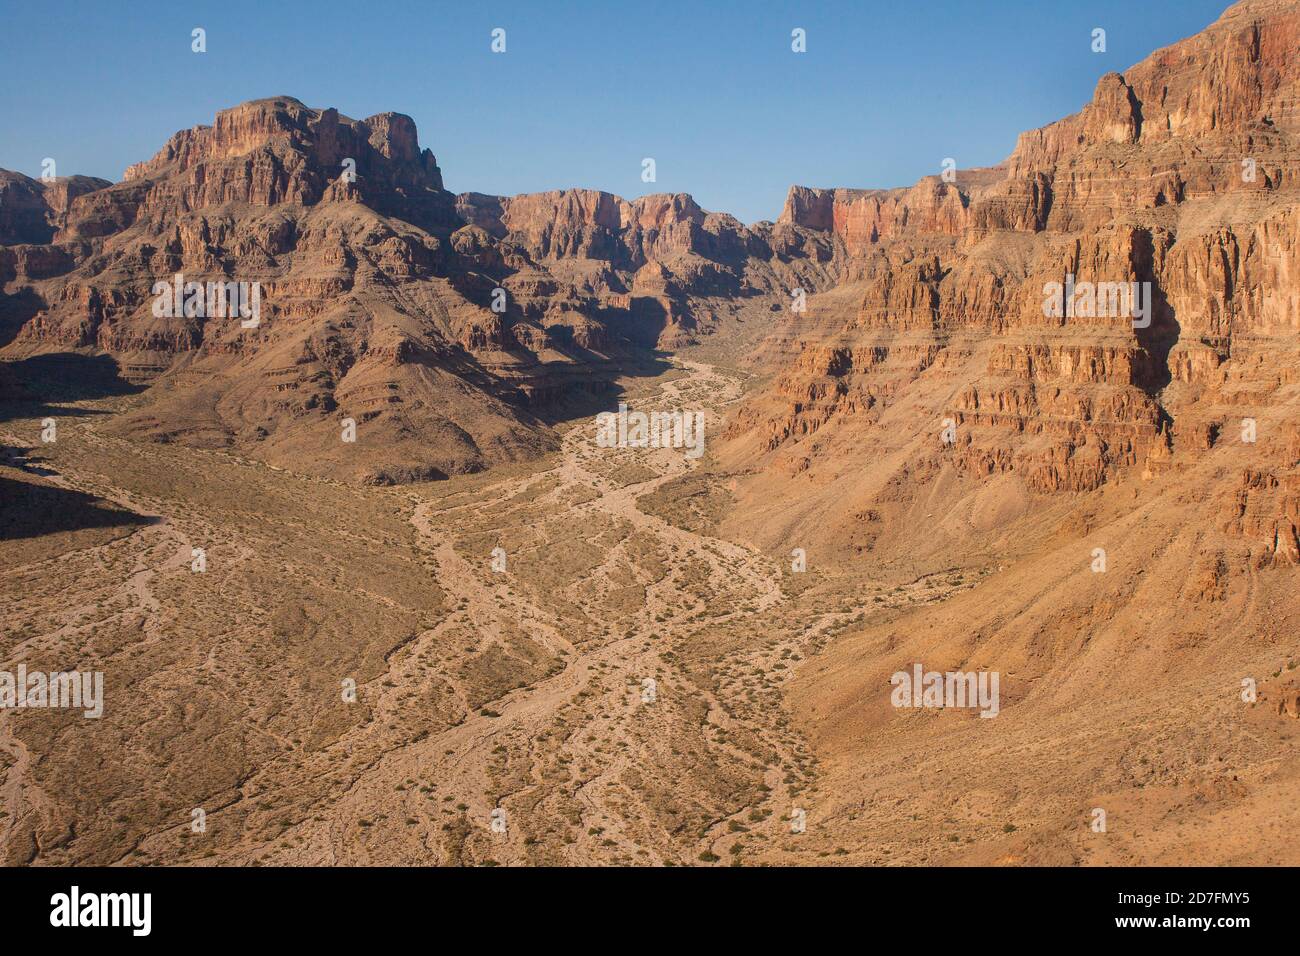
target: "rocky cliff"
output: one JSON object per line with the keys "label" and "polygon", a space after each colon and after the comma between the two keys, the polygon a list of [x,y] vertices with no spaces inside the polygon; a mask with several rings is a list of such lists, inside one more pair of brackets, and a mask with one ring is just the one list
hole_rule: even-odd
{"label": "rocky cliff", "polygon": [[[812,298],[806,316],[783,315],[754,362],[768,381],[734,416],[719,456],[736,489],[723,532],[759,542],[778,558],[804,548],[810,581],[887,581],[901,594],[918,581],[942,579],[962,593],[904,613],[872,608],[801,670],[790,704],[826,768],[824,818],[836,820],[835,840],[892,846],[898,822],[873,830],[867,818],[898,813],[899,794],[915,788],[925,803],[959,779],[964,796],[947,804],[959,818],[966,796],[1010,793],[1028,809],[1059,801],[1059,822],[1005,838],[986,856],[952,853],[965,862],[1079,864],[1111,839],[1080,839],[1088,807],[1110,807],[1115,792],[1153,795],[1143,835],[1179,810],[1189,779],[1224,779],[1252,797],[1293,787],[1294,748],[1276,736],[1260,752],[1279,773],[1221,773],[1227,729],[1245,711],[1240,684],[1280,670],[1295,654],[1300,515],[1300,121],[1296,118],[1300,5],[1274,0],[1245,0],[1207,29],[1101,81],[1080,113],[1021,136],[1005,163],[890,191],[792,189],[781,219],[832,238],[843,283]],[[997,721],[908,720],[890,705],[890,673],[919,661],[932,669],[1002,674],[1002,711]],[[1172,860],[1187,862],[1191,827],[1180,829]],[[1287,720],[1285,699],[1269,698],[1267,721]],[[1170,741],[1199,723],[1191,748]]]}
{"label": "rocky cliff", "polygon": [[[648,361],[652,349],[688,343],[735,299],[784,297],[788,283],[830,283],[825,266],[775,252],[825,243],[808,229],[767,224],[751,230],[729,216],[707,213],[685,195],[649,196],[632,202],[586,189],[510,197],[448,194],[432,152],[421,148],[410,117],[388,112],[359,121],[278,96],[220,112],[213,124],[177,132],[151,160],[131,166],[117,185],[80,178],[46,185],[12,173],[0,180],[0,342],[9,358],[48,352],[108,353],[128,378],[151,386],[144,404],[116,424],[123,432],[144,438],[235,448],[283,466],[375,482],[416,480],[472,470],[545,450],[556,440],[547,422],[580,397],[607,390],[620,369]],[[255,326],[225,310],[160,306],[158,291],[180,277],[182,292],[188,283],[257,283],[259,315]],[[358,457],[339,442],[347,418],[371,451]]]}
{"label": "rocky cliff", "polygon": [[64,224],[72,201],[82,195],[111,185],[108,181],[91,177],[79,176],[45,179],[33,179],[15,172],[0,169],[0,246],[49,243]]}
{"label": "rocky cliff", "polygon": [[[807,316],[785,316],[757,362],[781,370],[772,386],[741,412],[731,426],[727,460],[736,468],[756,469],[799,500],[798,517],[756,521],[756,532],[776,541],[825,536],[862,551],[891,543],[895,553],[948,553],[955,542],[991,541],[1037,500],[1093,492],[1109,481],[1215,471],[1208,507],[1253,563],[1297,562],[1296,464],[1290,429],[1297,417],[1297,227],[1300,223],[1296,49],[1300,15],[1293,3],[1248,0],[1231,8],[1209,29],[1098,83],[1093,99],[1079,114],[1021,136],[1012,155],[997,167],[926,178],[912,188],[881,191],[792,189],[780,221],[831,235],[843,251],[843,285],[812,300]],[[900,521],[939,487],[950,500],[924,504],[925,514],[972,507],[996,485],[1000,501],[990,514],[922,532]],[[1090,290],[1062,309],[1064,287]]]}

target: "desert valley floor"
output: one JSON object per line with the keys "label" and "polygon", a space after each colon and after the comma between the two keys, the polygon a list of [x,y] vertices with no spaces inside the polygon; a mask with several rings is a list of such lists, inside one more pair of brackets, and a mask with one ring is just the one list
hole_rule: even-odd
{"label": "desert valley floor", "polygon": [[[1049,695],[985,721],[968,712],[898,714],[844,700],[839,680],[858,656],[886,650],[836,638],[980,587],[1008,568],[978,563],[914,577],[875,575],[869,559],[793,573],[790,558],[717,536],[730,480],[675,449],[599,448],[590,416],[566,425],[561,449],[541,461],[426,485],[376,488],[302,477],[226,453],[133,443],[101,434],[98,422],[135,398],[114,394],[27,407],[4,422],[0,437],[19,452],[0,465],[0,480],[27,482],[24,514],[48,533],[30,537],[14,527],[0,548],[10,658],[105,671],[105,718],[10,712],[3,715],[0,839],[7,863],[289,864],[762,863],[1297,863],[1296,722],[1234,703],[1235,672],[1214,671],[1142,696],[1099,694],[1089,706],[1052,706]],[[705,357],[673,357],[659,375],[627,381],[627,397],[665,408],[707,408],[710,434],[746,386],[746,374]],[[49,415],[57,416],[58,442],[32,441]],[[1107,833],[1089,828],[1092,807],[1107,808]],[[206,570],[192,571],[193,548],[205,550]],[[493,549],[505,550],[506,571],[493,571]],[[195,808],[207,814],[204,833],[191,827]],[[354,703],[340,689],[355,680]]]}

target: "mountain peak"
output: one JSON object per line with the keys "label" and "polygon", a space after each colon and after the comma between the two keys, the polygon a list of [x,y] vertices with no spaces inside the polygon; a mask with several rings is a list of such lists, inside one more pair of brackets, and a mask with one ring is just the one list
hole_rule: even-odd
{"label": "mountain peak", "polygon": [[[218,164],[264,152],[297,166],[298,158],[331,178],[355,172],[357,179],[375,176],[407,186],[442,190],[442,179],[431,150],[420,150],[415,122],[403,113],[383,112],[359,121],[341,115],[336,108],[314,109],[293,97],[281,96],[249,101],[217,113],[213,126],[201,125],[177,132],[151,160],[128,167],[124,179],[128,181],[187,171],[197,166]],[[288,195],[305,195],[291,190]]]}

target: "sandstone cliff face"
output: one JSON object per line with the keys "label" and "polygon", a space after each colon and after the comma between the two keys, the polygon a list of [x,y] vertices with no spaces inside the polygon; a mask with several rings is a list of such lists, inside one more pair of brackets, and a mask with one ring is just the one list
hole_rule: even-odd
{"label": "sandstone cliff face", "polygon": [[[1036,767],[1048,781],[1035,801],[1069,793],[1060,823],[975,862],[1047,862],[1023,849],[1079,829],[1084,807],[1112,806],[1110,794],[1153,788],[1123,764],[1150,739],[1168,754],[1163,728],[1207,719],[1209,741],[1243,712],[1239,681],[1264,676],[1294,655],[1298,605],[1300,449],[1300,202],[1297,103],[1299,5],[1268,0],[1234,4],[1211,28],[1098,83],[1093,100],[1077,115],[1023,135],[1004,164],[899,191],[792,189],[782,219],[833,238],[844,283],[811,299],[805,316],[784,316],[754,361],[770,382],[735,413],[718,457],[734,479],[736,502],[722,530],[763,544],[776,559],[805,548],[810,590],[828,581],[884,580],[900,591],[933,573],[964,589],[929,607],[872,610],[800,668],[788,702],[826,769],[824,818],[837,820],[836,840],[868,839],[862,807],[892,805],[912,785],[929,797],[957,778],[966,790],[1024,798],[1024,767]],[[934,669],[1000,673],[1003,681],[999,726],[962,733],[961,720],[910,721],[890,705],[890,674],[917,660]],[[1110,309],[1044,310],[1048,286],[1077,282],[1150,283],[1149,323]],[[1294,689],[1272,685],[1260,708],[1260,721],[1288,721],[1297,710]],[[1294,748],[1270,736],[1260,754],[1285,766]],[[1095,842],[1079,840],[1056,864],[1086,860]],[[918,766],[916,754],[961,755],[941,769]],[[1024,741],[996,757],[986,742]],[[887,843],[897,825],[873,833]]]}
{"label": "sandstone cliff face", "polygon": [[[829,546],[896,557],[993,546],[1031,506],[1096,492],[1108,483],[1136,480],[1153,493],[1172,493],[1178,481],[1207,480],[1228,492],[1207,494],[1207,522],[1241,546],[1241,566],[1296,563],[1295,483],[1300,471],[1289,429],[1300,413],[1296,360],[1300,206],[1296,57],[1300,13],[1292,3],[1246,0],[1201,34],[1154,54],[1122,75],[1108,74],[1081,113],[1022,136],[1010,158],[998,167],[927,178],[908,190],[792,189],[780,221],[832,236],[845,284],[812,300],[806,316],[784,316],[756,363],[781,370],[769,388],[738,413],[728,430],[727,464],[765,476],[763,494],[798,502],[776,522],[764,516],[735,528],[775,541],[827,540]],[[1149,289],[1149,315],[1136,317],[1119,302],[1065,313],[1048,307],[1050,284],[1069,281]],[[926,532],[900,530],[903,519],[975,508],[994,486],[1008,503],[996,521],[966,517]],[[1242,439],[1245,420],[1256,437]]]}
{"label": "sandstone cliff face", "polygon": [[[500,320],[452,287],[449,236],[460,224],[431,152],[420,149],[410,118],[387,113],[358,122],[281,96],[221,112],[213,126],[181,131],[150,161],[130,167],[123,182],[79,191],[58,214],[54,240],[0,249],[5,295],[0,304],[0,343],[13,358],[54,350],[109,354],[129,379],[155,383],[143,408],[115,423],[125,433],[147,438],[234,447],[279,464],[356,479],[382,482],[434,477],[541,450],[552,440],[540,422],[512,408],[531,379],[547,377],[537,356],[522,352],[487,369],[455,344],[472,327]],[[255,327],[243,327],[244,314],[159,306],[158,285],[169,286],[179,274],[184,282],[257,284],[260,316]],[[348,456],[339,438],[344,417],[358,422],[358,442],[371,441],[374,454]]]}
{"label": "sandstone cliff face", "polygon": [[32,179],[21,174],[0,169],[0,246],[49,243],[65,222],[70,205],[77,197],[110,185],[107,181],[91,177],[79,176],[57,178],[49,180]]}
{"label": "sandstone cliff face", "polygon": [[[388,112],[359,121],[278,96],[221,111],[213,124],[177,132],[152,159],[132,166],[118,185],[78,177],[49,185],[7,172],[0,181],[0,345],[10,357],[68,350],[111,355],[131,380],[153,384],[145,407],[118,422],[123,432],[145,438],[235,447],[278,464],[373,482],[434,478],[540,452],[556,441],[539,416],[546,407],[606,390],[621,364],[651,346],[681,344],[709,325],[719,296],[785,296],[786,287],[766,241],[730,217],[704,213],[689,196],[653,196],[630,203],[607,193],[578,189],[515,197],[451,196],[409,117]],[[157,283],[170,284],[178,274],[184,281],[257,283],[262,316],[254,329],[231,317],[157,308]],[[361,463],[340,446],[341,420],[353,418],[375,451]],[[823,268],[804,283],[830,279]]]}
{"label": "sandstone cliff face", "polygon": [[526,315],[544,323],[548,312],[602,314],[632,341],[665,348],[681,347],[714,327],[717,309],[736,300],[767,297],[774,304],[784,301],[793,288],[825,288],[837,280],[835,256],[826,241],[804,227],[761,223],[748,228],[730,215],[705,212],[688,194],[656,194],[629,201],[608,193],[578,189],[500,198],[469,192],[456,198],[456,211],[468,227],[454,237],[458,248],[478,253],[485,267],[491,262],[512,273],[503,283]]}
{"label": "sandstone cliff face", "polygon": [[123,182],[149,181],[142,213],[163,216],[236,201],[262,207],[279,204],[315,205],[325,199],[361,201],[382,213],[398,215],[423,227],[454,227],[457,223],[432,151],[420,149],[413,121],[402,114],[382,113],[357,122],[341,116],[336,109],[312,110],[292,98],[282,97],[246,103],[218,114],[213,127],[197,127],[177,133],[153,159],[127,168]]}

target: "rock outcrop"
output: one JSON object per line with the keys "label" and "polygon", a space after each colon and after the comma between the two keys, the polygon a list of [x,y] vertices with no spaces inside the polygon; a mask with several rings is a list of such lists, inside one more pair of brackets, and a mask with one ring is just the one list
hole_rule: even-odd
{"label": "rock outcrop", "polygon": [[[1205,31],[1098,83],[1092,101],[1078,114],[1021,136],[1012,155],[997,167],[929,177],[907,190],[791,189],[780,222],[826,234],[836,245],[841,286],[812,299],[807,316],[784,316],[755,363],[780,370],[769,388],[740,410],[730,427],[725,459],[733,468],[759,472],[764,500],[778,488],[799,503],[778,522],[752,521],[747,532],[783,541],[826,540],[844,548],[910,556],[984,546],[1007,532],[1033,499],[1063,502],[1130,478],[1164,491],[1195,474],[1240,474],[1240,481],[1213,479],[1205,516],[1247,548],[1244,564],[1296,564],[1296,486],[1300,462],[1289,429],[1299,413],[1295,345],[1300,316],[1294,277],[1300,273],[1300,160],[1295,57],[1300,15],[1293,3],[1246,0]],[[1009,501],[996,520],[959,521],[921,534],[903,526],[914,508],[958,514],[993,486]],[[1081,290],[1072,308],[1062,308],[1066,288]]]}
{"label": "rock outcrop", "polygon": [[45,244],[52,241],[56,232],[64,225],[70,205],[77,197],[111,185],[106,180],[82,176],[46,179],[33,179],[15,172],[0,169],[0,247],[22,244]]}
{"label": "rock outcrop", "polygon": [[[151,386],[145,406],[116,422],[124,434],[236,449],[284,466],[373,482],[416,480],[467,471],[545,450],[555,444],[546,409],[607,390],[622,367],[648,360],[650,348],[684,344],[713,326],[718,305],[738,297],[782,297],[804,264],[784,265],[769,245],[770,224],[751,231],[732,217],[706,213],[688,195],[650,196],[632,202],[587,189],[507,197],[448,193],[431,150],[421,148],[411,118],[389,112],[358,121],[278,96],[220,112],[214,124],[177,132],[151,160],[130,166],[120,184],[77,178],[46,185],[12,173],[0,180],[0,344],[11,358],[58,350],[109,354],[128,378]],[[159,301],[176,282],[257,284],[258,320],[217,310]],[[357,457],[339,445],[343,420],[353,419],[374,453]],[[782,228],[784,244],[818,243],[803,230]],[[828,284],[831,275],[819,264],[803,282]]]}

